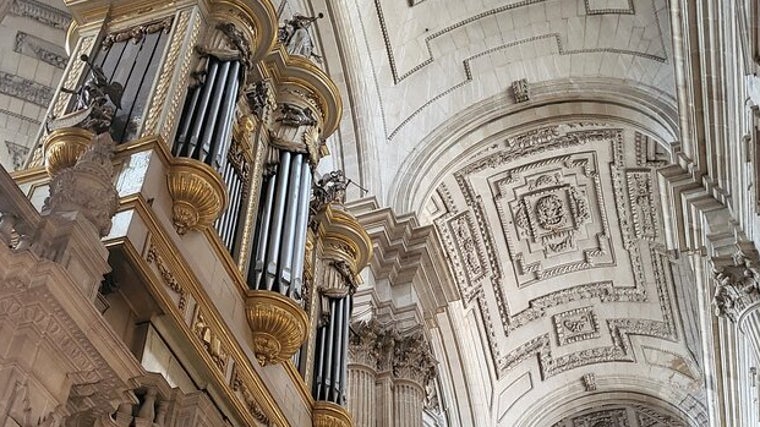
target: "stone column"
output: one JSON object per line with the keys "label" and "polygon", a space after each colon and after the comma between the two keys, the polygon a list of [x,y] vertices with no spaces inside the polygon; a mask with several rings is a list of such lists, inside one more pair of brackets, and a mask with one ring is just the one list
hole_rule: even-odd
{"label": "stone column", "polygon": [[393,372],[394,376],[393,397],[394,427],[422,427],[422,412],[424,408],[425,392],[425,387],[435,376],[435,361],[423,331],[417,331],[412,334],[403,337],[397,340],[394,347]]}
{"label": "stone column", "polygon": [[368,322],[356,322],[351,327],[351,334],[349,344],[348,383],[349,390],[348,395],[348,408],[353,417],[355,427],[375,427],[377,418],[376,405],[376,394],[377,368],[379,352],[379,340],[381,336],[381,327],[374,319]]}
{"label": "stone column", "polygon": [[738,326],[754,350],[756,356],[760,361],[760,258],[752,242],[742,242],[736,244],[737,250],[736,254],[730,257],[718,257],[713,259],[713,276],[715,283],[715,289],[713,303],[716,316],[725,317]]}

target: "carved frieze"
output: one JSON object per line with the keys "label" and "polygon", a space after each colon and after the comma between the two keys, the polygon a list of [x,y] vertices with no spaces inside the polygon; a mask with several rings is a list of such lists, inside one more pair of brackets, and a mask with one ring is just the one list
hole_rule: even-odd
{"label": "carved frieze", "polygon": [[24,160],[29,152],[29,148],[11,141],[6,140],[5,143],[12,162],[15,169],[19,169],[23,164]]}
{"label": "carved frieze", "polygon": [[569,416],[553,425],[553,427],[685,427],[686,425],[683,421],[659,409],[638,404],[625,405],[618,404],[602,409],[598,409],[587,412]]}
{"label": "carved frieze", "polygon": [[226,368],[229,361],[229,353],[219,336],[217,332],[212,329],[200,307],[196,311],[195,317],[193,322],[192,329],[197,338],[199,339],[214,363],[219,369],[222,374],[226,373]]}
{"label": "carved frieze", "polygon": [[266,426],[273,425],[269,418],[261,408],[244,380],[236,364],[233,364],[231,379],[230,385],[231,385],[233,392],[237,393],[246,405],[246,407],[254,419]]}
{"label": "carved frieze", "polygon": [[14,15],[32,19],[42,24],[61,31],[66,31],[71,21],[71,17],[66,13],[47,4],[34,0],[12,0],[9,12]]}
{"label": "carved frieze", "polygon": [[68,60],[65,50],[62,47],[21,31],[18,31],[15,38],[14,51],[21,54],[34,58],[51,65],[62,70],[66,67]]}
{"label": "carved frieze", "polygon": [[627,414],[625,409],[613,409],[594,412],[590,414],[575,418],[572,421],[572,427],[629,427],[630,425]]}
{"label": "carved frieze", "polygon": [[166,286],[178,295],[177,307],[183,314],[187,303],[187,295],[185,290],[181,285],[158,252],[155,247],[151,245],[146,256],[146,261],[149,263],[155,263],[157,269]]}
{"label": "carved frieze", "polygon": [[657,206],[654,200],[654,185],[652,173],[648,168],[643,170],[626,170],[625,174],[634,234],[636,238],[645,239],[653,241],[657,238]]}
{"label": "carved frieze", "polygon": [[447,245],[449,253],[456,256],[451,260],[457,264],[456,272],[458,281],[465,285],[460,287],[465,300],[469,300],[477,291],[477,282],[485,276],[488,271],[488,263],[482,241],[471,211],[465,211],[446,220],[448,231],[445,241]]}
{"label": "carved frieze", "polygon": [[42,107],[47,107],[51,100],[53,95],[53,88],[49,87],[28,79],[15,75],[0,71],[0,93],[8,95]]}

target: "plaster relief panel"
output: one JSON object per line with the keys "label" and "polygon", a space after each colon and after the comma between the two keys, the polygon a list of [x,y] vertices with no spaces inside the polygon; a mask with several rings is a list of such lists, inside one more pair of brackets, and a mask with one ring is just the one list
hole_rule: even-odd
{"label": "plaster relief panel", "polygon": [[600,337],[599,327],[597,317],[591,307],[585,307],[567,311],[553,316],[553,319],[557,336],[558,345],[564,345]]}
{"label": "plaster relief panel", "polygon": [[605,216],[596,156],[592,151],[577,154],[555,157],[512,169],[494,183],[500,223],[505,236],[517,280],[518,286],[527,286],[539,280],[586,269],[614,264],[607,221]]}
{"label": "plaster relief panel", "polygon": [[484,255],[483,243],[477,230],[477,226],[471,212],[465,211],[450,218],[446,222],[450,236],[449,243],[451,247],[449,252],[456,255],[459,268],[455,269],[460,283],[466,284],[460,288],[466,299],[470,299],[477,290],[475,283],[484,277],[487,271],[487,262]]}
{"label": "plaster relief panel", "polygon": [[630,425],[625,409],[616,409],[612,410],[599,411],[573,419],[572,426],[575,427],[629,427]]}

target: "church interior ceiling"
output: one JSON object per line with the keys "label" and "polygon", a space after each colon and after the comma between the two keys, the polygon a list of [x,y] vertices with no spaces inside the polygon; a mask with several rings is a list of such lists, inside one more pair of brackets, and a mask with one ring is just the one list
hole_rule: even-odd
{"label": "church interior ceiling", "polygon": [[[649,402],[572,413],[547,421],[559,426],[701,425],[704,415],[701,401],[703,377],[694,339],[683,331],[697,317],[679,304],[680,276],[666,247],[666,222],[656,169],[671,163],[676,131],[675,83],[668,3],[664,0],[524,0],[520,1],[364,0],[336,7],[355,38],[346,51],[356,52],[355,63],[363,73],[361,94],[354,92],[352,102],[365,109],[364,124],[372,129],[379,164],[376,185],[386,202],[400,212],[415,212],[425,224],[433,224],[441,240],[465,310],[467,338],[449,344],[464,348],[474,344],[470,373],[477,376],[484,407],[498,426],[522,425],[531,409],[551,403],[552,391],[563,390],[573,397],[628,388],[649,396]],[[658,409],[663,402],[678,402],[680,411],[666,414]]]}

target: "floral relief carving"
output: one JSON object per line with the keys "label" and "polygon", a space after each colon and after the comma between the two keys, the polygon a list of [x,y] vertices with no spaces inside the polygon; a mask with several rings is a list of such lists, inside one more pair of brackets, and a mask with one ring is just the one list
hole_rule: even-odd
{"label": "floral relief carving", "polygon": [[156,249],[155,246],[151,245],[146,256],[146,260],[149,264],[154,262],[166,286],[168,287],[179,296],[177,306],[180,311],[183,312],[187,304],[187,294],[183,287],[181,286]]}

